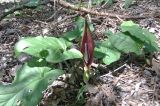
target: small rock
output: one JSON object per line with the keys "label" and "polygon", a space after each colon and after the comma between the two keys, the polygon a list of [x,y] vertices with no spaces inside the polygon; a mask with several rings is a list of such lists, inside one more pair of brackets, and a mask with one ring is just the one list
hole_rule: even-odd
{"label": "small rock", "polygon": [[156,29],[155,28],[151,28],[150,27],[149,32],[154,33],[156,32]]}
{"label": "small rock", "polygon": [[148,70],[144,70],[144,74],[148,76],[152,76],[152,75]]}
{"label": "small rock", "polygon": [[48,28],[44,28],[42,31],[43,35],[48,34],[49,30]]}

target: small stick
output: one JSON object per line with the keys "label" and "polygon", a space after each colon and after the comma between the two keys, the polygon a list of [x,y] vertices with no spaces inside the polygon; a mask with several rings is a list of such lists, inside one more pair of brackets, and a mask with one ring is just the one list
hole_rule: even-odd
{"label": "small stick", "polygon": [[75,17],[79,15],[80,14],[75,14],[73,15],[67,16],[58,22],[53,23],[52,22],[51,27],[53,27],[64,22],[68,19],[74,18]]}
{"label": "small stick", "polygon": [[[115,18],[120,17],[118,18],[129,19],[141,19],[151,17],[153,16],[147,14],[147,15],[140,16],[140,15],[133,16],[123,15],[116,14],[112,13],[104,12],[99,12],[95,10],[88,9],[83,7],[78,7],[70,3],[63,0],[56,0],[57,3],[63,7],[68,9],[72,9],[73,10],[82,12],[87,13],[93,15],[102,16]],[[53,0],[50,1],[52,2]]]}
{"label": "small stick", "polygon": [[109,73],[109,71],[106,66],[99,64],[93,63],[90,65],[94,68],[98,69],[100,71],[107,73]]}
{"label": "small stick", "polygon": [[[115,72],[127,66],[128,65],[126,64],[123,65],[114,70],[113,72]],[[127,68],[128,68],[129,67],[127,67]]]}

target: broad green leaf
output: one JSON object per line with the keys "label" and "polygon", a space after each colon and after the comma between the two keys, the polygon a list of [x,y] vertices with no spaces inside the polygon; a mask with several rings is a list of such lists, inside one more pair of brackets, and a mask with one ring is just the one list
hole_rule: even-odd
{"label": "broad green leaf", "polygon": [[121,53],[118,51],[113,47],[111,47],[111,45],[109,41],[110,40],[106,40],[104,41],[103,41],[97,44],[95,50],[94,54],[96,58],[102,58],[103,62],[104,63],[108,65],[116,61],[120,58]]}
{"label": "broad green leaf", "polygon": [[101,54],[101,56],[105,55],[104,56],[102,60],[104,61],[102,62],[108,65],[116,61],[120,58],[121,53],[115,50],[113,50],[109,48],[103,47],[103,46],[99,48],[95,48],[95,51],[103,54]]}
{"label": "broad green leaf", "polygon": [[129,32],[130,34],[130,36],[135,37],[141,41],[144,42],[149,43],[150,37],[149,39],[148,35],[145,35],[141,27],[137,26],[139,25],[134,23],[131,21],[125,21],[121,24],[121,28],[122,32]]}
{"label": "broad green leaf", "polygon": [[131,21],[126,21],[121,24],[121,28],[122,32],[129,36],[137,42],[139,42],[143,43],[150,53],[151,52],[156,51],[158,50],[158,46],[156,42],[156,36],[155,38],[154,34],[150,33],[147,29],[143,29],[139,26]]}
{"label": "broad green leaf", "polygon": [[63,74],[63,71],[59,69],[57,69],[51,70],[50,68],[46,67],[36,67],[32,68],[27,66],[28,65],[24,65],[19,71],[18,69],[15,79],[12,84],[6,85],[0,85],[0,106],[33,106],[37,106],[42,97],[42,91],[44,91],[51,82],[52,79],[52,81],[55,80],[59,76]]}
{"label": "broad green leaf", "polygon": [[23,39],[18,42],[15,47],[15,53],[17,57],[22,53],[24,52],[31,55],[35,57],[42,58],[47,58],[45,59],[49,62],[58,63],[56,62],[61,62],[65,60],[77,58],[81,58],[82,57],[82,53],[81,55],[80,51],[73,49],[68,49],[71,48],[71,43],[62,38],[49,37],[45,37],[37,36],[39,37],[27,38]]}
{"label": "broad green leaf", "polygon": [[64,61],[65,60],[77,58],[82,58],[82,55],[80,51],[76,49],[69,49],[71,50],[64,51],[63,56]]}
{"label": "broad green leaf", "polygon": [[26,62],[28,62],[28,66],[32,67],[36,67],[34,66],[39,67],[43,67],[48,65],[45,59],[40,59],[42,58],[38,59],[40,58],[34,58],[34,57],[28,61]]}
{"label": "broad green leaf", "polygon": [[128,26],[135,26],[133,25],[138,26],[138,24],[136,24],[132,21],[124,21],[121,25],[121,27],[126,26],[130,27]]}
{"label": "broad green leaf", "polygon": [[105,32],[105,36],[109,37],[110,36],[114,36],[113,32],[110,30],[106,31]]}
{"label": "broad green leaf", "polygon": [[21,39],[15,46],[15,53],[17,57],[21,52],[23,52],[27,53],[36,57],[40,57],[40,54],[39,53],[43,50],[51,49],[53,50],[57,49],[66,50],[68,46],[71,46],[71,44],[67,44],[65,40],[56,38],[54,37],[47,37],[37,36],[39,37],[35,37],[25,38]]}
{"label": "broad green leaf", "polygon": [[159,51],[160,49],[158,46],[159,45],[155,42],[157,41],[156,36],[148,31],[147,29],[143,29],[144,36],[145,34],[148,38],[148,42],[145,43],[145,50],[148,52],[152,52]]}
{"label": "broad green leaf", "polygon": [[68,40],[71,41],[81,36],[81,32],[80,32],[79,28],[74,29],[73,31],[67,32],[63,34],[63,37]]}
{"label": "broad green leaf", "polygon": [[[75,49],[70,49],[63,52],[63,53],[60,51],[59,50],[55,51],[51,51],[49,52],[53,54],[54,55],[50,55],[45,59],[48,61],[54,63],[56,63],[71,59],[82,58],[82,55],[80,51]],[[52,53],[53,52],[55,53]]]}
{"label": "broad green leaf", "polygon": [[129,36],[126,35],[122,33],[118,33],[114,36],[109,37],[109,39],[113,47],[114,47],[120,51],[126,53],[131,53],[132,52],[137,54],[138,55],[142,54],[142,50],[143,44],[140,43],[135,41]]}
{"label": "broad green leaf", "polygon": [[62,61],[63,61],[61,57],[63,54],[64,53],[60,50],[59,49],[53,50],[49,49],[51,50],[48,50],[49,54],[53,54],[51,55],[49,55],[46,57],[46,61],[53,63],[58,63]]}

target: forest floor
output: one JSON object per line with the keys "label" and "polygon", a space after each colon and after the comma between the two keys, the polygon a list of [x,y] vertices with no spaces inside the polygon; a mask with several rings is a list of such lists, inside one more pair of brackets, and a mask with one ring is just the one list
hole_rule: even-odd
{"label": "forest floor", "polygon": [[[152,67],[148,67],[144,64],[141,64],[136,58],[135,62],[125,62],[129,59],[127,57],[126,60],[117,62],[110,65],[109,68],[110,72],[108,73],[103,72],[103,74],[96,76],[94,84],[90,84],[86,86],[87,91],[83,94],[84,98],[80,99],[80,102],[84,102],[83,105],[88,106],[152,106],[160,106],[160,82],[156,75],[155,70],[152,70]],[[19,12],[16,12],[0,22],[0,81],[4,83],[12,83],[17,67],[19,64],[18,60],[14,56],[14,45],[20,38],[28,36],[36,36],[40,35],[47,36],[55,36],[59,37],[63,33],[71,30],[75,27],[74,22],[75,17],[78,12],[69,11],[58,5],[53,8],[52,4],[48,4],[40,9],[25,9]],[[144,15],[144,13],[153,14],[157,16],[156,18],[154,17],[139,19],[130,19],[137,23],[141,26],[148,29],[151,32],[155,34],[155,35],[160,46],[160,3],[158,4],[159,1],[149,0],[140,0],[134,3],[127,9],[123,9],[124,2],[121,0],[115,0],[118,1],[110,5],[104,4],[93,6],[96,10],[101,11],[115,13],[123,15]],[[44,96],[39,106],[70,106],[75,103],[77,95],[78,90],[70,85],[63,87],[64,83],[61,82],[60,86],[56,86],[55,84],[50,85],[46,91],[44,92]],[[101,39],[105,36],[103,32],[107,30],[110,30],[114,32],[118,31],[118,27],[123,20],[124,19],[118,18],[114,18],[98,16],[91,15],[91,20],[95,28],[94,35],[96,35],[97,39]],[[157,55],[159,59],[159,63],[152,63],[158,68],[160,68],[160,56]],[[7,8],[3,6],[0,6],[0,14]],[[117,70],[115,70],[122,66],[124,66]],[[76,0],[73,2],[76,3]],[[57,90],[57,88],[61,90]]]}

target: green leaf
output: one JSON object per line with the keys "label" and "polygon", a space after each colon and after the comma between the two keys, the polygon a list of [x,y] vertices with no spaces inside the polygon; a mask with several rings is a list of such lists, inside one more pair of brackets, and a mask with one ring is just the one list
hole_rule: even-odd
{"label": "green leaf", "polygon": [[58,63],[56,62],[61,62],[65,60],[77,58],[82,58],[82,54],[78,50],[74,49],[70,49],[71,47],[71,42],[66,41],[65,39],[59,38],[60,39],[53,37],[45,37],[37,36],[39,37],[26,38],[21,40],[17,43],[15,47],[15,53],[17,58],[21,53],[23,53],[24,52],[31,55],[35,57],[42,58],[47,58],[45,59],[49,62]]}
{"label": "green leaf", "polygon": [[[77,17],[75,22],[80,32],[80,34],[81,36],[84,29],[84,27],[85,19],[81,17]],[[94,31],[94,27],[92,23],[88,23],[90,31],[93,32]]]}
{"label": "green leaf", "polygon": [[76,96],[77,101],[75,102],[82,100],[84,100],[85,99],[83,94],[86,90],[86,85],[82,85],[78,92],[77,97]]}
{"label": "green leaf", "polygon": [[51,49],[53,50],[57,49],[66,50],[68,46],[71,46],[71,44],[67,44],[65,40],[56,38],[54,37],[47,37],[37,36],[39,37],[35,37],[25,38],[21,39],[15,46],[15,53],[17,57],[21,52],[23,52],[27,53],[36,57],[40,57],[40,54],[39,53],[43,50]]}
{"label": "green leaf", "polygon": [[107,3],[108,5],[112,5],[113,4],[113,0],[93,0],[93,4],[99,5],[100,4],[103,2]]}
{"label": "green leaf", "polygon": [[144,44],[145,45],[145,49],[150,52],[157,51],[159,50],[157,49],[159,49],[157,44],[156,41],[156,36],[155,38],[154,34],[150,33],[147,29],[143,29],[136,24],[131,21],[126,21],[121,24],[121,28],[122,32],[129,36],[137,42],[140,42]]}
{"label": "green leaf", "polygon": [[80,32],[79,28],[77,28],[72,31],[64,33],[62,36],[66,39],[70,41],[71,41],[81,36],[81,32]]}
{"label": "green leaf", "polygon": [[105,36],[109,37],[110,36],[114,36],[113,32],[111,30],[107,30],[106,32],[105,30]]}
{"label": "green leaf", "polygon": [[82,55],[80,51],[75,49],[71,49],[67,50],[62,53],[62,52],[58,50],[56,51],[50,51],[51,54],[52,54],[54,55],[49,55],[46,59],[48,61],[54,63],[56,63],[71,59],[82,58]]}
{"label": "green leaf", "polygon": [[[84,28],[85,19],[82,17],[77,17],[75,20],[76,27],[73,31],[67,32],[62,35],[63,37],[64,38],[70,41],[71,41],[77,38],[81,38],[82,36],[82,35]],[[90,27],[91,32],[94,31],[94,26],[92,25],[94,24],[88,23],[89,25],[89,29]]]}
{"label": "green leaf", "polygon": [[24,5],[30,7],[38,6],[40,1],[41,0],[29,0],[29,2]]}
{"label": "green leaf", "polygon": [[118,51],[113,47],[112,48],[109,40],[104,40],[106,41],[103,41],[97,44],[95,50],[94,54],[96,58],[102,58],[103,62],[104,63],[108,65],[116,61],[120,58],[121,53]]}
{"label": "green leaf", "polygon": [[32,68],[27,66],[28,65],[24,65],[19,71],[18,69],[15,79],[12,84],[6,85],[0,85],[0,106],[18,106],[19,103],[20,105],[21,106],[37,106],[42,97],[42,91],[44,91],[51,82],[52,79],[52,81],[55,80],[59,76],[63,74],[63,71],[59,69],[57,69],[51,70],[50,68],[46,67],[36,67]]}
{"label": "green leaf", "polygon": [[142,50],[143,44],[142,44],[138,42],[137,42],[131,38],[131,37],[126,35],[122,33],[118,33],[114,36],[109,37],[109,39],[113,47],[114,47],[120,51],[126,53],[131,53],[132,52],[138,54],[136,55],[141,55],[142,54]]}
{"label": "green leaf", "polygon": [[72,48],[74,49],[72,49],[65,51],[64,50],[63,56],[63,60],[73,59],[78,58],[82,58],[82,55],[80,51],[76,49]]}
{"label": "green leaf", "polygon": [[125,6],[126,10],[133,2],[133,0],[125,0],[124,8]]}
{"label": "green leaf", "polygon": [[105,0],[106,3],[110,5],[112,5],[114,0]]}
{"label": "green leaf", "polygon": [[[98,52],[99,54],[102,53],[101,56],[103,56],[103,59],[102,60],[103,60],[103,63],[104,63],[108,65],[116,61],[120,58],[121,53],[115,50],[113,50],[109,48],[106,48],[106,47],[95,48],[95,51]],[[95,57],[97,57],[96,54]],[[104,55],[104,56],[103,56]]]}
{"label": "green leaf", "polygon": [[156,42],[157,40],[155,35],[151,33],[146,29],[143,29],[143,31],[144,35],[148,37],[148,41],[146,42],[145,43],[145,50],[148,52],[156,52],[154,51],[158,52],[160,49],[158,46],[158,44]]}
{"label": "green leaf", "polygon": [[36,67],[34,66],[39,67],[43,67],[48,65],[45,59],[34,58],[34,57],[28,61],[26,62],[28,62],[28,66],[32,67]]}
{"label": "green leaf", "polygon": [[134,21],[125,21],[121,24],[121,28],[122,32],[128,32],[132,35],[129,35],[138,39],[143,42],[148,42],[149,40],[148,36],[145,35],[141,27],[137,26],[139,25],[132,22]]}
{"label": "green leaf", "polygon": [[77,95],[76,100],[72,105],[69,106],[83,106],[84,105],[86,101],[85,102],[85,98],[83,94],[84,94],[85,91],[86,93],[86,85],[81,84],[83,85],[79,88]]}
{"label": "green leaf", "polygon": [[132,26],[138,26],[138,24],[136,24],[132,21],[124,21],[121,25],[121,27],[125,26],[129,26],[127,27]]}

